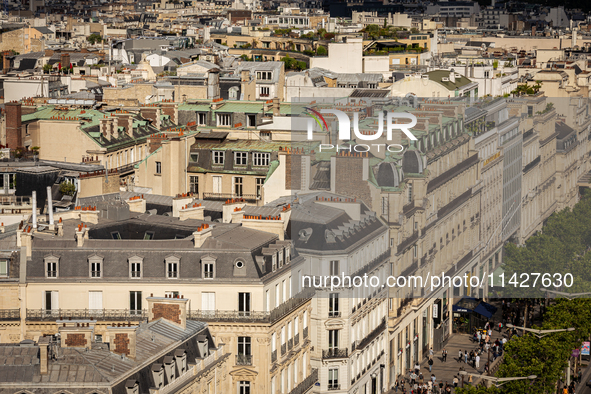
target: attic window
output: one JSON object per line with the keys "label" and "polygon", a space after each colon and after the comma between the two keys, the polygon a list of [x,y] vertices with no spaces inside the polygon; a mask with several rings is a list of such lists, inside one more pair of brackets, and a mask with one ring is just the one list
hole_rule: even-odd
{"label": "attic window", "polygon": [[145,232],[144,237],[143,239],[146,240],[152,240],[154,237],[154,232]]}
{"label": "attic window", "polygon": [[116,240],[120,240],[122,239],[120,234],[117,230],[117,232],[112,232],[111,235],[112,239]]}
{"label": "attic window", "polygon": [[238,260],[237,262],[236,260],[235,266],[240,269],[244,267],[244,262],[240,260]]}
{"label": "attic window", "polygon": [[197,162],[199,157],[199,153],[191,153],[190,156],[190,161],[193,162]]}

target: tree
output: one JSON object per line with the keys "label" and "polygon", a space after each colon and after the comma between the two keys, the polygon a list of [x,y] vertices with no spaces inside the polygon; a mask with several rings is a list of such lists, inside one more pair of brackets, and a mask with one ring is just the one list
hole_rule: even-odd
{"label": "tree", "polygon": [[52,71],[53,67],[51,64],[48,63],[44,65],[43,68],[44,73],[50,73]]}
{"label": "tree", "polygon": [[88,42],[92,45],[94,45],[97,43],[103,42],[104,40],[100,35],[96,33],[93,33],[86,38]]}
{"label": "tree", "polygon": [[486,388],[486,387],[482,385],[474,386],[470,385],[466,385],[464,388],[458,387],[454,390],[456,394],[496,394],[500,392],[500,390],[494,386],[489,387],[491,388]]}
{"label": "tree", "polygon": [[76,188],[74,184],[66,181],[67,182],[62,182],[59,187],[59,192],[63,195],[73,196],[76,191]]}
{"label": "tree", "polygon": [[324,46],[318,46],[316,50],[316,54],[319,56],[327,56],[328,51],[327,50]]}

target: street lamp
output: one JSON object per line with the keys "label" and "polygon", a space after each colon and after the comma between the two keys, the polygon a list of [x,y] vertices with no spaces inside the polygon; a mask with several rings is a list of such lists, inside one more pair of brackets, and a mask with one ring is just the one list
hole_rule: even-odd
{"label": "street lamp", "polygon": [[569,293],[557,291],[552,290],[544,288],[540,288],[539,290],[547,293],[550,293],[562,296],[570,300],[584,296],[589,295],[591,295],[591,292],[579,293]]}
{"label": "street lamp", "polygon": [[527,380],[525,379],[533,380],[537,378],[537,375],[532,375],[525,377],[515,377],[501,378],[492,376],[476,374],[472,374],[465,371],[460,371],[459,374],[462,375],[466,375],[471,376],[485,380],[491,381],[497,388],[508,382],[512,381],[521,380]]}
{"label": "street lamp", "polygon": [[507,324],[505,325],[509,328],[521,329],[520,330],[531,332],[539,339],[548,335],[552,333],[563,332],[570,332],[575,331],[575,327],[571,327],[566,329],[540,330],[542,329],[532,329],[524,327],[515,326],[512,324]]}

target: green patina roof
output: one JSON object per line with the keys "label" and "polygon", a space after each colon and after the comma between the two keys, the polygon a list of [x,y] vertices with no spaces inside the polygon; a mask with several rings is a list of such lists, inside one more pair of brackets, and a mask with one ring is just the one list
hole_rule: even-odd
{"label": "green patina roof", "polygon": [[443,70],[434,70],[425,74],[429,75],[429,79],[442,85],[449,90],[454,90],[459,89],[473,82],[471,80],[463,76],[455,77],[455,82],[447,81],[443,81],[443,78],[449,78],[450,72]]}
{"label": "green patina roof", "polygon": [[195,150],[206,149],[223,151],[227,150],[238,151],[276,152],[297,149],[303,149],[305,153],[308,153],[320,144],[316,142],[309,143],[307,142],[298,143],[294,142],[282,141],[247,140],[225,140],[222,142],[217,142],[201,141],[199,140],[191,146],[191,151]]}

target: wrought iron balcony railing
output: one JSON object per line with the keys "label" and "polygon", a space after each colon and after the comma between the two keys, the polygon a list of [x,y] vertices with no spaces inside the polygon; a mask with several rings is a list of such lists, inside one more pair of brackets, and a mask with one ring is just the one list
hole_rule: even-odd
{"label": "wrought iron balcony railing", "polygon": [[49,310],[45,309],[27,309],[26,314],[26,320],[33,321],[45,321],[68,320],[85,320],[108,321],[138,321],[147,319],[148,313],[146,309],[141,310],[119,309],[53,309]]}
{"label": "wrought iron balcony railing", "polygon": [[13,320],[20,320],[20,310],[18,309],[1,309],[0,312],[0,321]]}
{"label": "wrought iron balcony railing", "polygon": [[331,349],[326,349],[322,351],[322,358],[324,359],[337,358],[344,358],[348,357],[348,349],[346,348],[329,348]]}
{"label": "wrought iron balcony railing", "polygon": [[243,194],[239,195],[231,193],[203,193],[203,199],[205,200],[220,201],[224,201],[230,199],[237,198],[241,198],[248,202],[255,202],[260,199],[254,194]]}
{"label": "wrought iron balcony railing", "polygon": [[289,394],[304,394],[308,392],[316,383],[318,380],[318,370],[316,369],[312,369],[312,373],[296,386]]}
{"label": "wrought iron balcony railing", "polygon": [[236,365],[244,366],[245,365],[249,366],[253,364],[253,356],[251,355],[236,354]]}
{"label": "wrought iron balcony railing", "polygon": [[327,388],[328,388],[329,392],[330,391],[340,390],[340,384],[334,383],[329,383]]}

